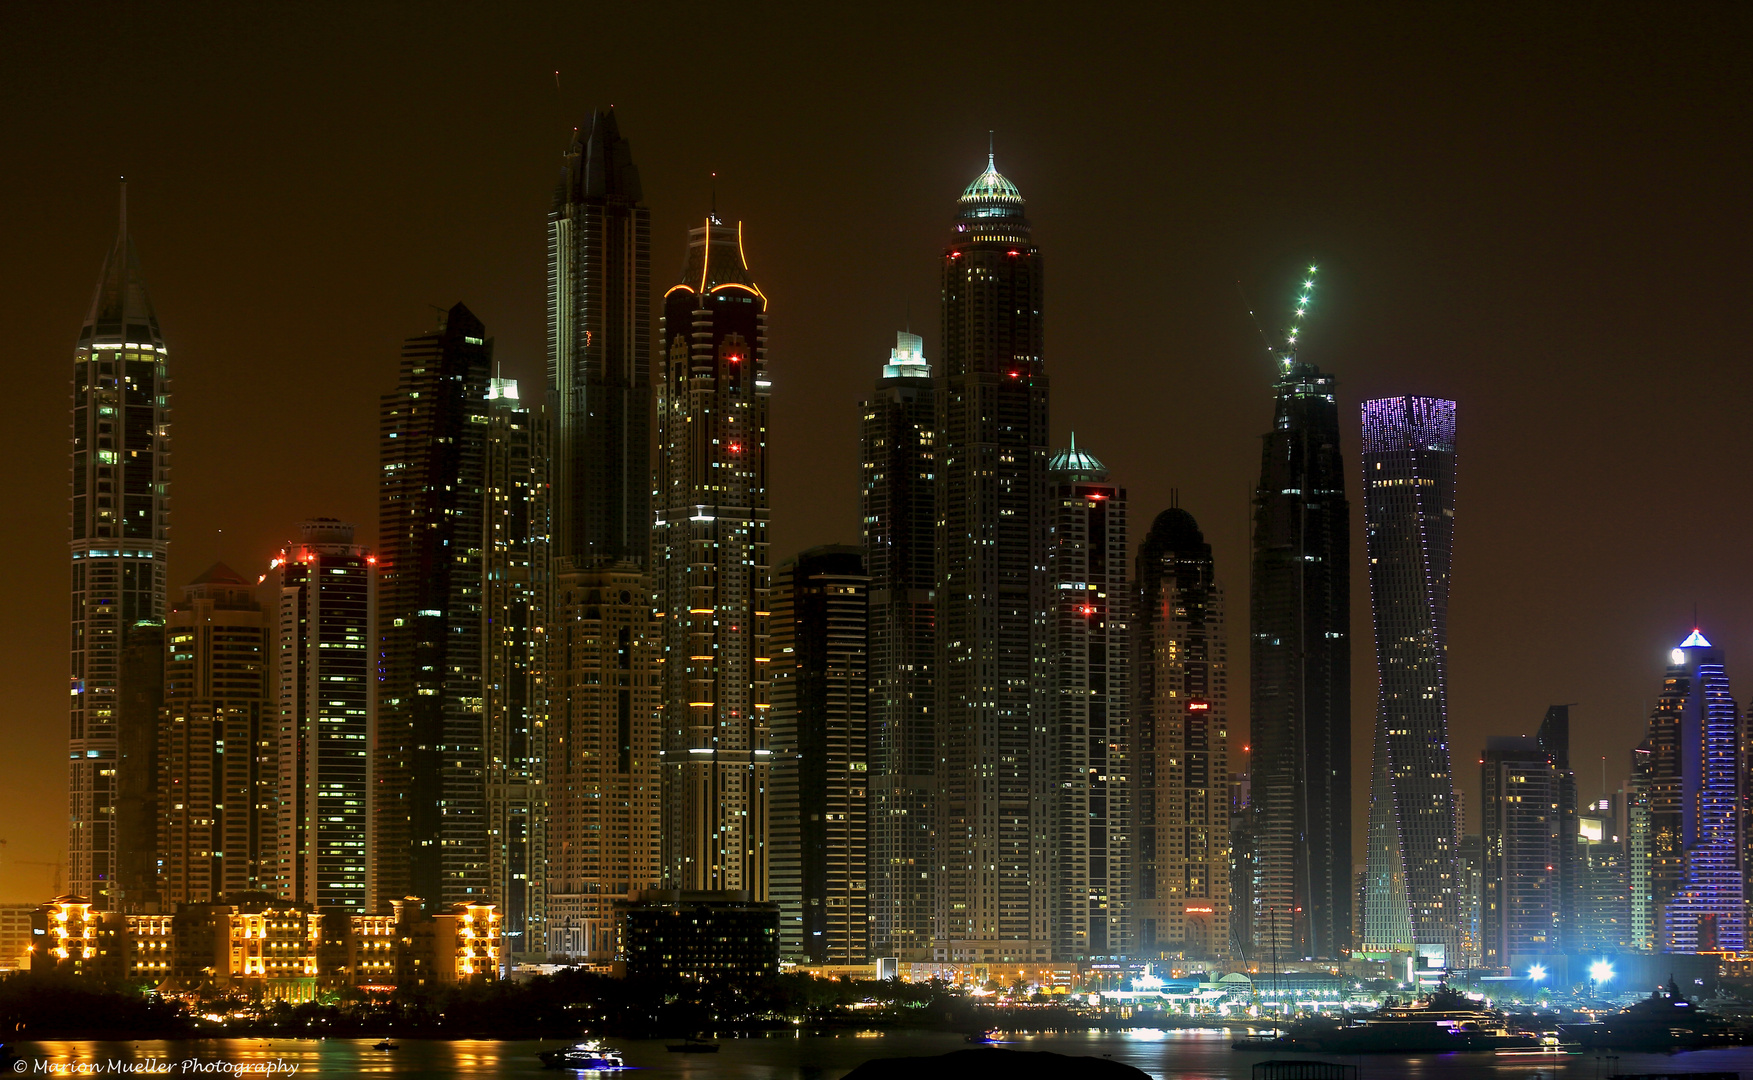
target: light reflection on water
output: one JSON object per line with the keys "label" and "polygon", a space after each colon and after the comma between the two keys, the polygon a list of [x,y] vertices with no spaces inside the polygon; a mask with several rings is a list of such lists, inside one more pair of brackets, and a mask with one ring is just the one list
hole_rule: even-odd
{"label": "light reflection on water", "polygon": [[[1618,1073],[1731,1071],[1753,1078],[1753,1048],[1745,1047],[1675,1055],[1597,1054],[1530,1059],[1479,1054],[1330,1056],[1231,1050],[1231,1035],[1221,1031],[1140,1029],[1128,1032],[1082,1032],[1004,1036],[1006,1048],[1109,1058],[1139,1067],[1160,1080],[1249,1080],[1252,1064],[1275,1057],[1340,1061],[1359,1066],[1359,1080],[1461,1080],[1465,1078],[1598,1080]],[[389,1076],[404,1080],[486,1076],[578,1076],[543,1069],[535,1054],[566,1042],[402,1039],[397,1051],[374,1051],[372,1039],[245,1039],[174,1042],[50,1042],[17,1044],[21,1055],[61,1063],[158,1061],[172,1066],[165,1076],[218,1076],[224,1073],[181,1071],[182,1062],[282,1063],[281,1078],[296,1064],[298,1076]],[[622,1051],[631,1069],[620,1075],[633,1080],[834,1080],[869,1058],[940,1054],[970,1048],[961,1035],[922,1032],[844,1032],[837,1036],[725,1039],[717,1055],[668,1054],[663,1040],[607,1040]],[[22,1075],[41,1075],[34,1066]]]}

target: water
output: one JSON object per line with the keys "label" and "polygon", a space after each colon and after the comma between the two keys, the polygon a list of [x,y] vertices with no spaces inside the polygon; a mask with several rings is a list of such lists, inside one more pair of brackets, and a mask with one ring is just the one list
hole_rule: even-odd
{"label": "water", "polygon": [[[1531,1058],[1484,1054],[1384,1055],[1338,1058],[1317,1055],[1232,1050],[1227,1033],[1203,1030],[1166,1032],[1138,1030],[1118,1033],[1087,1032],[1018,1036],[1005,1044],[1011,1048],[1113,1058],[1136,1066],[1162,1080],[1249,1080],[1252,1064],[1273,1057],[1342,1061],[1359,1066],[1359,1080],[1461,1080],[1465,1078],[1602,1080],[1616,1073],[1731,1071],[1753,1080],[1753,1046],[1672,1055],[1602,1054]],[[395,1052],[372,1051],[373,1040],[232,1040],[118,1043],[74,1041],[23,1043],[16,1048],[31,1064],[21,1075],[70,1075],[36,1065],[38,1059],[58,1065],[85,1064],[89,1071],[71,1075],[113,1075],[109,1062],[164,1062],[169,1070],[136,1076],[264,1075],[270,1063],[281,1062],[280,1077],[295,1063],[298,1076],[380,1076],[406,1080],[485,1076],[570,1076],[542,1068],[535,1052],[564,1045],[559,1042],[403,1039]],[[711,1055],[670,1054],[662,1040],[609,1040],[635,1069],[619,1075],[629,1080],[834,1080],[869,1058],[938,1054],[970,1048],[960,1035],[917,1032],[867,1033],[817,1037],[776,1037],[723,1040],[721,1052]],[[216,1069],[184,1070],[184,1061],[229,1062],[252,1070],[233,1074]]]}

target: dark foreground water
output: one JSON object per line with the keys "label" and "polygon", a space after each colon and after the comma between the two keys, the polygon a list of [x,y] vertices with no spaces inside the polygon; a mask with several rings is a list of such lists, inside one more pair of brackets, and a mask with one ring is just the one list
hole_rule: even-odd
{"label": "dark foreground water", "polygon": [[[236,1040],[113,1043],[72,1041],[17,1044],[28,1068],[13,1075],[297,1076],[427,1078],[569,1075],[542,1069],[535,1052],[563,1044],[556,1042],[404,1039],[397,1051],[371,1051],[372,1040]],[[1622,1073],[1733,1071],[1753,1080],[1753,1046],[1673,1055],[1601,1054],[1529,1057],[1464,1054],[1335,1058],[1316,1055],[1234,1051],[1227,1034],[1213,1031],[1134,1031],[1122,1033],[1071,1033],[1016,1037],[1006,1046],[1076,1055],[1111,1056],[1166,1080],[1249,1080],[1252,1064],[1273,1057],[1342,1061],[1359,1066],[1359,1080],[1458,1080],[1475,1077],[1515,1080],[1557,1077],[1596,1080]],[[726,1040],[717,1055],[671,1055],[662,1041],[612,1040],[635,1070],[617,1074],[629,1080],[834,1080],[870,1058],[938,1054],[969,1047],[959,1035],[892,1031],[833,1037],[778,1037]],[[995,1071],[970,1074],[969,1080],[1001,1076]]]}

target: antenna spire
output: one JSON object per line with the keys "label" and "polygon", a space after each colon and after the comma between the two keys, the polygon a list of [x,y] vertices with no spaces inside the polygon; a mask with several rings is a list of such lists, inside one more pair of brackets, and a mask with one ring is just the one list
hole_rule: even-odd
{"label": "antenna spire", "polygon": [[127,185],[126,176],[119,177],[120,197],[119,228],[120,234],[125,240],[128,234],[127,213]]}
{"label": "antenna spire", "polygon": [[716,173],[715,171],[710,174],[710,214],[713,221],[717,221],[716,206]]}
{"label": "antenna spire", "polygon": [[995,150],[994,131],[989,128],[989,170],[995,170]]}

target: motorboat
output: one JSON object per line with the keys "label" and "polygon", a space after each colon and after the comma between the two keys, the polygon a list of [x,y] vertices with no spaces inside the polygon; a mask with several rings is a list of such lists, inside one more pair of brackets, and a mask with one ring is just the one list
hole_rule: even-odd
{"label": "motorboat", "polygon": [[399,1045],[387,1038],[381,1040],[372,1047],[373,1050],[382,1051],[391,1051],[399,1049]]}
{"label": "motorboat", "polygon": [[695,1054],[714,1053],[719,1051],[720,1047],[718,1043],[705,1040],[697,1036],[689,1036],[680,1043],[666,1045],[666,1051],[673,1053]]}
{"label": "motorboat", "polygon": [[1745,1041],[1730,1018],[1703,1009],[1684,996],[1671,977],[1666,986],[1657,988],[1649,997],[1617,1013],[1604,1016],[1595,1023],[1560,1026],[1564,1038],[1590,1048],[1665,1051],[1738,1044]]}
{"label": "motorboat", "polygon": [[537,1055],[546,1067],[576,1071],[609,1071],[627,1068],[620,1052],[597,1040],[590,1040],[562,1049],[541,1052]]}

